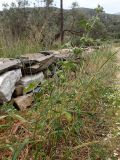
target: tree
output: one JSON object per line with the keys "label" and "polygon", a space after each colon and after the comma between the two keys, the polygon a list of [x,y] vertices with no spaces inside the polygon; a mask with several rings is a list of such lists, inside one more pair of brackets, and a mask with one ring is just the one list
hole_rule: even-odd
{"label": "tree", "polygon": [[77,2],[73,2],[72,5],[73,10],[74,9],[79,7],[78,3]]}
{"label": "tree", "polygon": [[44,18],[46,21],[49,17],[50,13],[50,7],[53,3],[53,0],[43,0],[44,4],[45,2],[45,7]]}
{"label": "tree", "polygon": [[60,17],[61,25],[60,33],[61,37],[61,44],[63,44],[64,38],[64,23],[63,10],[63,0],[60,0],[60,13],[61,17],[60,15],[61,19]]}
{"label": "tree", "polygon": [[50,6],[51,4],[52,6],[53,0],[44,0],[45,4],[45,5],[48,9]]}
{"label": "tree", "polygon": [[104,24],[99,20],[97,21],[96,21],[92,30],[90,34],[92,38],[97,39],[105,39],[107,36],[107,30]]}
{"label": "tree", "polygon": [[17,4],[15,3],[11,3],[11,4],[8,8],[7,5],[4,5],[3,16],[2,22],[4,26],[4,30],[8,30],[9,29],[11,33],[12,37],[17,38],[19,38],[23,36],[24,35],[26,35],[27,31],[27,16],[26,7],[29,5],[28,0],[17,0]]}

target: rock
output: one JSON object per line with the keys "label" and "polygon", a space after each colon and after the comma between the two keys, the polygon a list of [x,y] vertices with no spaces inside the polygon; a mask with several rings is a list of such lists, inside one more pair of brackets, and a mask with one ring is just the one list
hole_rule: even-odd
{"label": "rock", "polygon": [[49,51],[52,52],[56,60],[65,60],[69,59],[72,53],[72,50],[70,49],[63,49],[56,51],[52,50],[54,51]]}
{"label": "rock", "polygon": [[40,67],[42,67],[38,64],[33,64],[35,65],[30,65],[32,66],[22,68],[23,75],[32,74],[34,74],[40,72]]}
{"label": "rock", "polygon": [[55,57],[52,55],[45,55],[40,53],[36,53],[34,54],[28,54],[24,55],[21,57],[23,64],[23,66],[22,71],[24,75],[34,73],[32,74],[37,73],[48,68],[54,61],[55,63]]}
{"label": "rock", "polygon": [[19,84],[21,84],[25,87],[28,87],[30,85],[28,84],[34,83],[34,82],[39,84],[40,83],[44,81],[44,76],[43,72],[40,72],[40,73],[33,75],[30,76],[30,75],[24,77],[20,80]]}
{"label": "rock", "polygon": [[17,85],[15,88],[13,95],[13,97],[15,97],[22,96],[24,93],[24,86],[22,85]]}
{"label": "rock", "polygon": [[42,71],[46,69],[50,66],[55,62],[55,57],[52,55],[50,55],[48,60],[41,66],[40,70]]}
{"label": "rock", "polygon": [[9,71],[1,75],[0,76],[0,103],[2,103],[7,102],[11,100],[11,97],[15,89],[15,85],[17,81],[18,82],[22,76],[21,71],[21,69],[16,69],[18,70]]}
{"label": "rock", "polygon": [[15,61],[15,59],[1,58],[0,59],[0,74],[7,72],[5,71],[10,71],[11,70],[20,68],[20,61],[16,59]]}
{"label": "rock", "polygon": [[63,49],[59,50],[55,50],[45,51],[40,52],[41,54],[46,55],[53,55],[55,60],[54,61],[55,63],[59,61],[64,61],[70,59],[73,55],[73,50],[71,49]]}
{"label": "rock", "polygon": [[14,99],[13,105],[17,108],[22,111],[26,110],[28,108],[33,104],[34,100],[33,94],[26,94],[28,95],[21,96],[17,98]]}
{"label": "rock", "polygon": [[4,58],[0,58],[0,64],[13,60],[14,59]]}
{"label": "rock", "polygon": [[53,58],[53,55],[46,55],[46,56],[40,53],[36,53],[32,54],[26,54],[21,56],[21,60],[22,58],[25,62],[26,60],[26,63],[31,61],[38,62],[43,62],[43,63],[51,58]]}

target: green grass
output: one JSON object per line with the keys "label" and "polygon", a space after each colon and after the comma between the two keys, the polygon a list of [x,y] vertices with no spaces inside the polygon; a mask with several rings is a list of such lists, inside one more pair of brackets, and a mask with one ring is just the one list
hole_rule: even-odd
{"label": "green grass", "polygon": [[28,41],[24,40],[18,40],[14,42],[12,40],[11,44],[9,41],[9,43],[2,41],[0,43],[0,57],[15,58],[19,58],[21,54],[29,53],[33,53],[41,51],[43,49],[43,45],[42,47],[39,42],[34,42],[34,43],[30,41],[26,40]]}
{"label": "green grass", "polygon": [[[116,142],[117,138],[115,131],[115,120],[116,122],[115,114],[119,104],[119,99],[113,98],[116,92],[112,84],[117,69],[116,66],[116,57],[111,50],[112,49],[104,48],[94,52],[82,60],[66,62],[62,62],[63,70],[57,72],[57,75],[51,79],[46,80],[42,86],[42,92],[35,96],[35,103],[32,108],[24,112],[13,110],[12,104],[6,105],[3,106],[3,110],[1,114],[7,116],[0,119],[1,123],[0,140],[1,140],[0,149],[2,154],[0,154],[1,159],[8,160],[21,158],[23,160],[31,159],[38,160],[85,160],[89,159],[94,160],[98,159],[105,160],[109,158],[114,159],[113,152],[117,146]],[[109,133],[112,133],[113,137],[106,140],[105,139]],[[115,103],[116,107],[112,104]]]}

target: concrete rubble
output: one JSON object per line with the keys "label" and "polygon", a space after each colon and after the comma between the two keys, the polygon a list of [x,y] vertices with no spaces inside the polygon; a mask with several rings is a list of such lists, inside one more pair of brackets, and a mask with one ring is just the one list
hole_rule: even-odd
{"label": "concrete rubble", "polygon": [[15,84],[19,81],[22,76],[21,71],[22,70],[19,69],[15,70],[9,71],[1,75],[0,76],[0,103],[2,103],[10,101],[13,93],[15,89]]}
{"label": "concrete rubble", "polygon": [[45,51],[41,52],[42,54],[47,55],[53,55],[55,59],[55,61],[64,60],[69,59],[73,52],[73,50],[71,49],[63,49],[59,50],[55,51],[56,50]]}
{"label": "concrete rubble", "polygon": [[54,68],[54,67],[58,61],[64,60],[68,59],[71,55],[72,54],[72,50],[66,49],[61,49],[63,50],[55,51],[42,51],[39,53],[27,54],[23,55],[18,59],[0,58],[0,104],[2,104],[10,101],[13,99],[14,104],[18,109],[23,110],[29,107],[33,104],[33,95],[31,94],[34,94],[40,91],[40,86],[36,86],[35,90],[33,90],[33,93],[29,94],[25,94],[24,91],[24,89],[28,87],[29,85],[30,84],[34,82],[38,84],[42,84],[42,83],[46,77],[47,70],[49,69],[53,76]]}
{"label": "concrete rubble", "polygon": [[22,64],[23,62],[22,69],[25,75],[26,74],[32,74],[37,73],[46,69],[53,63],[55,62],[55,58],[54,55],[46,55],[46,56],[40,53],[37,53],[33,54],[27,54],[22,56],[21,58]]}
{"label": "concrete rubble", "polygon": [[21,96],[14,99],[13,105],[18,109],[22,111],[26,110],[28,108],[32,106],[30,105],[32,105],[34,101],[34,97],[33,94],[28,94]]}
{"label": "concrete rubble", "polygon": [[15,59],[13,60],[11,60],[7,58],[6,59],[0,58],[0,74],[4,73],[13,69],[15,69],[20,68],[19,63],[20,65],[20,61]]}
{"label": "concrete rubble", "polygon": [[44,76],[43,72],[39,72],[41,73],[38,73],[34,75],[28,75],[24,77],[23,76],[19,82],[19,83],[25,87],[28,87],[30,83],[31,84],[33,82],[39,83],[38,84],[43,82],[44,80]]}

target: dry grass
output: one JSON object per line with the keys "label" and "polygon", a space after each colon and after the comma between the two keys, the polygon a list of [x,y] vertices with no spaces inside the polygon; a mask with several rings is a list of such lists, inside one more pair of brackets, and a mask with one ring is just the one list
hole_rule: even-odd
{"label": "dry grass", "polygon": [[[1,123],[0,140],[1,140],[0,149],[1,150],[0,159],[9,159],[34,160],[32,159],[41,160],[85,160],[89,159],[96,160],[105,160],[109,158],[114,159],[114,151],[118,145],[114,142],[118,140],[114,129],[115,127],[115,119],[116,109],[119,106],[118,99],[113,98],[116,92],[111,84],[114,78],[116,70],[115,60],[116,61],[115,55],[108,49],[103,49],[96,51],[84,60],[76,64],[71,63],[63,63],[64,70],[58,72],[59,78],[56,76],[46,81],[42,87],[42,92],[38,95],[35,96],[36,102],[33,107],[25,112],[16,111],[12,109],[12,105],[3,106],[3,112],[2,110],[0,119]],[[111,133],[112,137],[105,139]],[[113,106],[115,102],[116,107]],[[7,117],[1,117],[5,115]]]}

